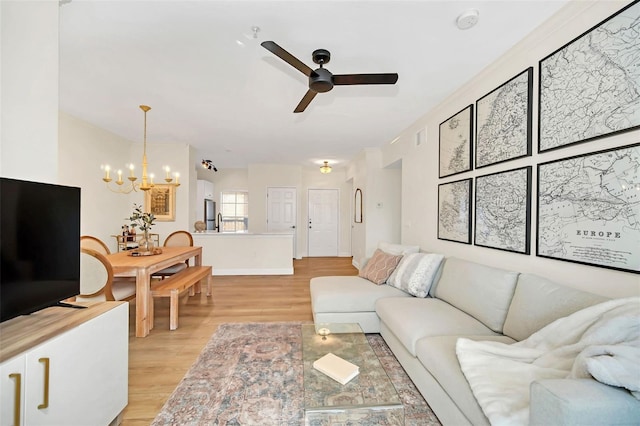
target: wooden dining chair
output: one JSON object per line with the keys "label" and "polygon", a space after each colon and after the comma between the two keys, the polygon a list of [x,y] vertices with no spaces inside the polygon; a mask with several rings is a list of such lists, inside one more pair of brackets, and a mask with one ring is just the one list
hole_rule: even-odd
{"label": "wooden dining chair", "polygon": [[[166,247],[178,247],[193,246],[193,236],[187,231],[180,230],[172,233],[165,239],[163,246]],[[153,274],[152,275],[153,278],[159,278],[164,279],[165,277],[173,275],[185,269],[189,266],[189,260],[168,267]]]}
{"label": "wooden dining chair", "polygon": [[[130,300],[135,297],[136,287],[136,277],[112,277],[112,282],[111,286],[114,299],[105,299],[108,300]],[[108,247],[103,241],[96,237],[88,235],[80,236],[80,244],[81,250],[92,250],[104,256],[111,254],[111,253]],[[104,258],[105,261],[111,266],[108,260]]]}
{"label": "wooden dining chair", "polygon": [[87,248],[81,248],[80,275],[80,293],[74,300],[79,302],[94,301],[110,301],[129,300],[135,297],[136,288],[135,282],[129,281],[114,281],[113,270],[111,265],[103,253]]}
{"label": "wooden dining chair", "polygon": [[105,255],[111,254],[108,247],[103,241],[96,237],[88,235],[80,236],[80,244],[81,248],[85,248],[89,249],[94,250]]}

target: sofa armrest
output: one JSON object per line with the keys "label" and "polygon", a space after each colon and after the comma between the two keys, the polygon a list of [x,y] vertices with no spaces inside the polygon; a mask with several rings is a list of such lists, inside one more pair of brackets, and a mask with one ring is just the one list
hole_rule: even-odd
{"label": "sofa armrest", "polygon": [[591,379],[549,379],[532,382],[530,389],[530,425],[638,425],[640,421],[640,402],[627,390],[606,385]]}

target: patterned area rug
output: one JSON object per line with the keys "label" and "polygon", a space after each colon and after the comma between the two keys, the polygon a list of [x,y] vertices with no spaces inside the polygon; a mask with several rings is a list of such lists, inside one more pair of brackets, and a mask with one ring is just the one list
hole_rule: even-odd
{"label": "patterned area rug", "polygon": [[[151,426],[170,425],[280,425],[295,426],[304,424],[303,399],[303,373],[300,323],[296,322],[281,323],[239,323],[221,324],[155,419]],[[405,425],[428,426],[440,424],[435,416],[380,336],[376,334],[368,334],[367,339],[397,390],[405,408]]]}

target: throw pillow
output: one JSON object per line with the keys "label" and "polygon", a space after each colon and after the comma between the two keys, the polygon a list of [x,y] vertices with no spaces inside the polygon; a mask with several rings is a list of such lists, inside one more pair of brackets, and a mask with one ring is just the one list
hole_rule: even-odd
{"label": "throw pillow", "polygon": [[402,260],[388,280],[388,284],[414,296],[419,297],[426,297],[437,273],[439,267],[444,257],[442,254],[428,253],[412,253],[404,256]]}
{"label": "throw pillow", "polygon": [[402,258],[402,255],[394,255],[386,253],[379,249],[376,250],[371,258],[366,264],[364,268],[360,271],[359,276],[364,278],[378,285],[385,283]]}
{"label": "throw pillow", "polygon": [[408,245],[396,244],[385,242],[379,242],[378,248],[387,253],[395,255],[405,255],[411,253],[418,253],[420,250],[419,246],[412,245]]}

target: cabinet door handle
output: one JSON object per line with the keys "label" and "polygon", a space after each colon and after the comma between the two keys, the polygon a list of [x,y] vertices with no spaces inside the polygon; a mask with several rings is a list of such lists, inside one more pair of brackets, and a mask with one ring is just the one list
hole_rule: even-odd
{"label": "cabinet door handle", "polygon": [[9,374],[9,378],[15,379],[14,402],[14,426],[20,426],[21,404],[21,374],[17,373]]}
{"label": "cabinet door handle", "polygon": [[44,364],[44,388],[43,403],[37,406],[38,409],[44,409],[48,408],[49,404],[49,384],[50,360],[47,356],[47,358],[39,358],[38,361]]}

